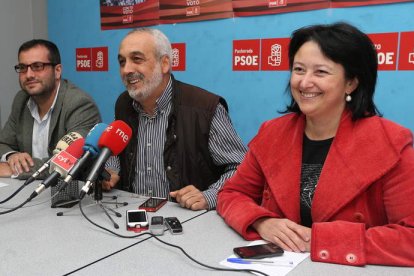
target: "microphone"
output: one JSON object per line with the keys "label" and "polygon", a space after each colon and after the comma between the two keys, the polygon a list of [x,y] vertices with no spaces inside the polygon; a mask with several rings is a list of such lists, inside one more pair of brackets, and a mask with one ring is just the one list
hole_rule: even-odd
{"label": "microphone", "polygon": [[38,195],[44,190],[50,186],[54,186],[56,184],[59,177],[66,177],[67,174],[81,156],[83,152],[82,147],[85,139],[81,138],[74,141],[67,149],[62,151],[58,154],[54,156],[51,160],[50,174],[49,177],[44,180],[32,194],[30,197],[32,199]]}
{"label": "microphone", "polygon": [[101,136],[98,142],[98,146],[101,148],[101,152],[93,165],[89,174],[86,179],[86,184],[83,186],[79,196],[81,200],[82,199],[96,180],[98,176],[102,170],[104,165],[108,158],[112,155],[118,155],[124,150],[128,143],[132,133],[132,129],[124,122],[120,120],[116,120],[109,125],[105,130]]}
{"label": "microphone", "polygon": [[[83,137],[78,133],[76,132],[69,132],[69,133],[63,136],[59,141],[56,146],[56,147],[53,151],[53,155],[55,156],[61,152],[61,151],[66,149],[76,140]],[[49,168],[51,160],[53,159],[53,157],[47,161],[35,172],[25,181],[23,185],[27,185],[31,183],[44,171]]]}
{"label": "microphone", "polygon": [[79,159],[69,172],[65,179],[64,179],[61,187],[62,189],[73,179],[77,177],[79,173],[83,170],[91,158],[95,158],[100,152],[100,149],[98,145],[98,141],[102,134],[108,126],[107,124],[103,123],[98,123],[92,128],[86,137],[84,146],[83,147],[84,152],[83,156]]}

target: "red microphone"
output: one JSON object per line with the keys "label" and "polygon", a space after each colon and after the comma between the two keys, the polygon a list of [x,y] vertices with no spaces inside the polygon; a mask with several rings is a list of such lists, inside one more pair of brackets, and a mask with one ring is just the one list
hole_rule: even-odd
{"label": "red microphone", "polygon": [[39,194],[44,190],[50,186],[54,186],[57,182],[59,177],[66,177],[71,168],[72,168],[78,159],[82,156],[83,152],[83,147],[85,139],[83,138],[79,138],[71,143],[67,149],[62,151],[51,159],[50,173],[49,177],[44,180],[32,194],[31,197],[32,199]]}
{"label": "red microphone", "polygon": [[77,160],[82,156],[83,152],[84,138],[81,138],[72,143],[72,146],[70,146],[65,150],[54,156],[51,160],[51,166],[49,171],[52,175],[53,172],[58,172],[62,176],[67,173]]}
{"label": "red microphone", "polygon": [[[67,149],[69,146],[71,144],[76,140],[83,137],[78,133],[76,132],[69,132],[69,133],[65,135],[61,138],[57,144],[55,149],[53,151],[54,156],[58,155],[61,151]],[[34,173],[25,181],[24,185],[27,185],[31,183],[44,171],[50,167],[51,158],[46,162]]]}
{"label": "red microphone", "polygon": [[111,123],[105,130],[102,134],[98,142],[98,146],[102,149],[94,164],[92,167],[90,172],[86,179],[86,183],[83,187],[80,194],[80,199],[82,199],[89,190],[90,188],[95,182],[103,168],[108,158],[112,155],[118,155],[124,150],[128,143],[132,134],[132,130],[124,121],[118,120]]}

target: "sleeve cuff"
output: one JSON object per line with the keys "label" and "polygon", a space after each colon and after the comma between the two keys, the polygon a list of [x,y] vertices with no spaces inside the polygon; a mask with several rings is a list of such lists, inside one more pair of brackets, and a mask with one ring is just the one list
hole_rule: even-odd
{"label": "sleeve cuff", "polygon": [[331,263],[356,266],[362,266],[366,264],[365,247],[365,231],[364,224],[341,221],[332,222],[314,223],[312,226],[311,253],[311,257],[312,261]]}
{"label": "sleeve cuff", "polygon": [[11,151],[9,152],[8,152],[2,155],[1,159],[0,160],[2,162],[7,162],[7,157],[12,154],[18,151]]}
{"label": "sleeve cuff", "polygon": [[208,206],[208,210],[211,210],[216,208],[217,200],[217,191],[215,190],[207,190],[202,192],[207,202]]}

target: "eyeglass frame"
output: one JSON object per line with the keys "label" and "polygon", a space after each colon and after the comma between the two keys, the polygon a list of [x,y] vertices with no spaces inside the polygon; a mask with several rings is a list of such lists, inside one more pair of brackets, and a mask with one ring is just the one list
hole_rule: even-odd
{"label": "eyeglass frame", "polygon": [[[35,62],[27,65],[21,63],[14,66],[15,71],[20,74],[21,73],[27,73],[29,66],[31,70],[35,72],[43,71],[45,68],[45,66],[54,66],[58,65],[56,63],[44,62]],[[38,68],[34,69],[33,65],[42,65]],[[25,70],[21,70],[20,66],[25,66]]]}

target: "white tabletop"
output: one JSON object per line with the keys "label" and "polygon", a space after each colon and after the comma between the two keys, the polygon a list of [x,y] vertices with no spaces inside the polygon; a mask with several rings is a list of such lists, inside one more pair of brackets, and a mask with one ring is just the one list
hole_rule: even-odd
{"label": "white tabletop", "polygon": [[[65,209],[50,208],[50,191],[45,191],[25,207],[8,214],[0,216],[0,233],[1,237],[0,256],[0,275],[200,275],[241,275],[237,272],[216,272],[192,262],[180,251],[147,236],[129,239],[118,237],[91,224],[81,215],[78,205],[74,206],[63,216],[57,216],[56,213]],[[180,246],[192,257],[207,265],[225,268],[218,263],[231,255],[233,247],[245,245],[249,243],[228,227],[215,211],[200,211],[196,212],[182,208],[177,204],[169,202],[155,213],[148,213],[148,215],[177,216],[183,224],[183,235],[172,235],[167,231],[160,238],[164,241]],[[313,262],[307,259],[291,271],[288,275],[333,275],[337,276],[370,275],[414,275],[414,268],[375,266],[355,267]],[[121,228],[115,230],[100,208],[93,206],[84,209],[88,217],[100,225],[122,235],[132,236],[136,233],[126,231],[125,210],[134,209],[145,200],[128,193],[116,190],[109,195],[118,195],[118,201],[130,203],[126,206],[119,205],[116,210],[122,214],[121,218],[113,217]],[[10,201],[1,205],[0,212],[6,207],[17,206],[33,192],[37,184],[31,184]],[[10,183],[9,187],[0,187],[0,200],[4,199],[20,186],[23,182],[7,179],[0,179],[0,182]],[[91,198],[85,198],[82,206],[95,202]]]}

